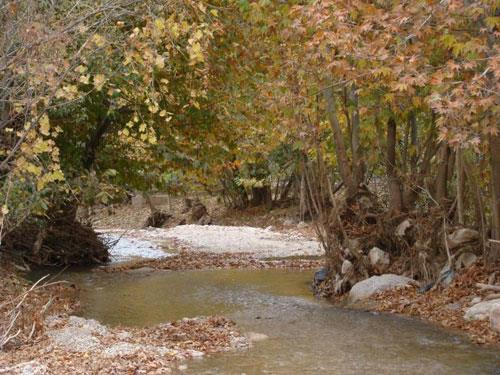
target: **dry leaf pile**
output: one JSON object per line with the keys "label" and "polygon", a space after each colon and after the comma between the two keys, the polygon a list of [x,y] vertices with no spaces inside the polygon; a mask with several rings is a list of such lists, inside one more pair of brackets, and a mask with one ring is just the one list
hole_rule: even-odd
{"label": "dry leaf pile", "polygon": [[247,253],[215,253],[183,250],[177,255],[158,259],[148,260],[144,260],[100,268],[106,272],[118,272],[144,268],[148,268],[158,270],[170,270],[175,271],[217,269],[314,269],[323,266],[324,260],[316,258],[312,259],[296,258],[288,258],[268,260],[264,260],[258,259]]}
{"label": "dry leaf pile", "polygon": [[447,328],[457,329],[466,332],[475,343],[482,344],[500,344],[500,334],[491,328],[489,321],[480,320],[470,321],[464,319],[465,310],[470,307],[473,298],[478,297],[485,298],[490,292],[477,288],[476,283],[489,283],[490,275],[482,265],[475,265],[455,276],[456,277],[448,288],[440,287],[421,294],[415,286],[399,288],[383,292],[373,297],[377,303],[374,310],[413,316],[438,324]]}
{"label": "dry leaf pile", "polygon": [[72,311],[76,306],[74,287],[66,283],[57,282],[53,283],[44,279],[31,286],[25,281],[13,273],[4,269],[0,269],[0,350],[6,350],[17,347],[36,338],[43,333],[45,317],[51,314]]}
{"label": "dry leaf pile", "polygon": [[63,316],[51,319],[46,334],[39,339],[14,351],[0,353],[0,374],[3,369],[12,373],[22,373],[27,369],[38,368],[40,374],[61,374],[65,373],[78,374],[122,374],[126,373],[141,374],[158,374],[169,373],[180,361],[195,357],[201,357],[207,354],[244,348],[248,347],[248,341],[235,330],[234,323],[223,317],[216,317],[184,319],[147,328],[112,328],[104,326],[95,321],[76,317]]}

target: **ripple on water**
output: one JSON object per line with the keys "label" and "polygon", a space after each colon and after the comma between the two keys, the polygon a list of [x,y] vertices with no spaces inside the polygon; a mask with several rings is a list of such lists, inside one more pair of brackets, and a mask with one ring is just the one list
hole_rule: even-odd
{"label": "ripple on water", "polygon": [[[311,297],[308,286],[313,273],[281,270],[219,270],[215,271],[163,272],[147,276],[136,274],[96,274],[90,285],[83,285],[81,315],[112,325],[119,324],[143,326],[181,318],[202,315],[223,314],[235,320],[243,331],[266,334],[269,339],[257,342],[246,352],[227,353],[188,363],[186,372],[194,374],[365,374],[493,374],[499,368],[500,354],[497,350],[481,348],[470,343],[461,335],[439,329],[415,320],[382,314],[378,315],[341,309]],[[79,283],[85,278],[84,274],[70,276]]]}

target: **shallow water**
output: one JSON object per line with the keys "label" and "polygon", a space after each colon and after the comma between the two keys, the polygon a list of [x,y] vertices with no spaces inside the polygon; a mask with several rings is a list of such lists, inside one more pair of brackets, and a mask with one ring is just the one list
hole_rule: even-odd
{"label": "shallow water", "polygon": [[82,305],[81,315],[111,325],[145,326],[179,318],[218,314],[227,316],[235,320],[242,331],[266,334],[270,338],[256,343],[248,351],[219,354],[208,358],[188,362],[186,373],[197,374],[439,374],[500,374],[500,354],[498,350],[481,348],[470,343],[461,335],[410,319],[392,316],[345,310],[312,298],[308,286],[313,273],[281,270],[217,270],[203,271],[115,274],[81,272],[65,275],[82,287],[81,301]]}

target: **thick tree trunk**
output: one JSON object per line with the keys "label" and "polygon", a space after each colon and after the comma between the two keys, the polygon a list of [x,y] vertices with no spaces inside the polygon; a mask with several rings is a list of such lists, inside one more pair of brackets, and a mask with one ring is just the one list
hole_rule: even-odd
{"label": "thick tree trunk", "polygon": [[100,120],[95,131],[91,136],[90,140],[86,143],[85,154],[82,161],[83,167],[88,170],[89,170],[93,167],[96,157],[98,149],[104,136],[111,124],[111,120],[107,117]]}
{"label": "thick tree trunk", "polygon": [[490,254],[490,260],[495,261],[500,259],[500,135],[490,136],[489,142],[490,148],[490,160],[492,176],[492,201],[491,205],[492,219],[492,230]]}
{"label": "thick tree trunk", "polygon": [[390,200],[390,210],[393,212],[401,212],[403,208],[401,184],[396,172],[396,143],[397,139],[396,128],[396,123],[393,117],[390,117],[387,123],[387,150],[386,171],[388,180]]}
{"label": "thick tree trunk", "polygon": [[357,187],[355,183],[351,169],[349,165],[344,139],[338,119],[334,94],[332,87],[327,87],[324,92],[324,96],[326,101],[328,118],[332,129],[338,166],[341,177],[347,189],[347,193],[348,197],[354,196],[357,190]]}

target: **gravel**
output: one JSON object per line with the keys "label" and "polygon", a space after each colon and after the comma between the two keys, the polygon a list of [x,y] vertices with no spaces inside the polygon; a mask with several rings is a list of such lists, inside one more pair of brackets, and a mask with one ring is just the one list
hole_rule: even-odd
{"label": "gravel", "polygon": [[112,263],[119,263],[139,258],[146,259],[157,259],[171,255],[165,252],[162,248],[160,239],[164,236],[164,231],[158,232],[158,230],[133,230],[129,231],[121,230],[111,230],[107,231],[99,231],[101,238],[112,246],[110,249],[110,258]]}
{"label": "gravel", "polygon": [[157,259],[176,254],[167,248],[173,243],[179,244],[191,251],[200,251],[214,253],[245,253],[260,258],[303,256],[320,256],[324,254],[319,242],[307,238],[297,232],[281,233],[272,231],[271,227],[265,229],[247,226],[189,225],[181,225],[169,229],[161,228],[155,228],[124,230],[125,229],[99,230],[100,236],[111,243],[118,241],[110,250],[112,262],[122,262],[138,258],[149,259]]}
{"label": "gravel", "polygon": [[265,229],[243,226],[222,226],[212,225],[208,226],[196,225],[184,225],[171,228],[166,230],[165,236],[179,241],[191,250],[195,250],[217,253],[231,252],[246,253],[252,254],[259,258],[301,256],[318,256],[323,255],[323,251],[320,246],[319,242],[308,239],[297,233],[291,232],[286,234],[274,232],[269,229]]}

